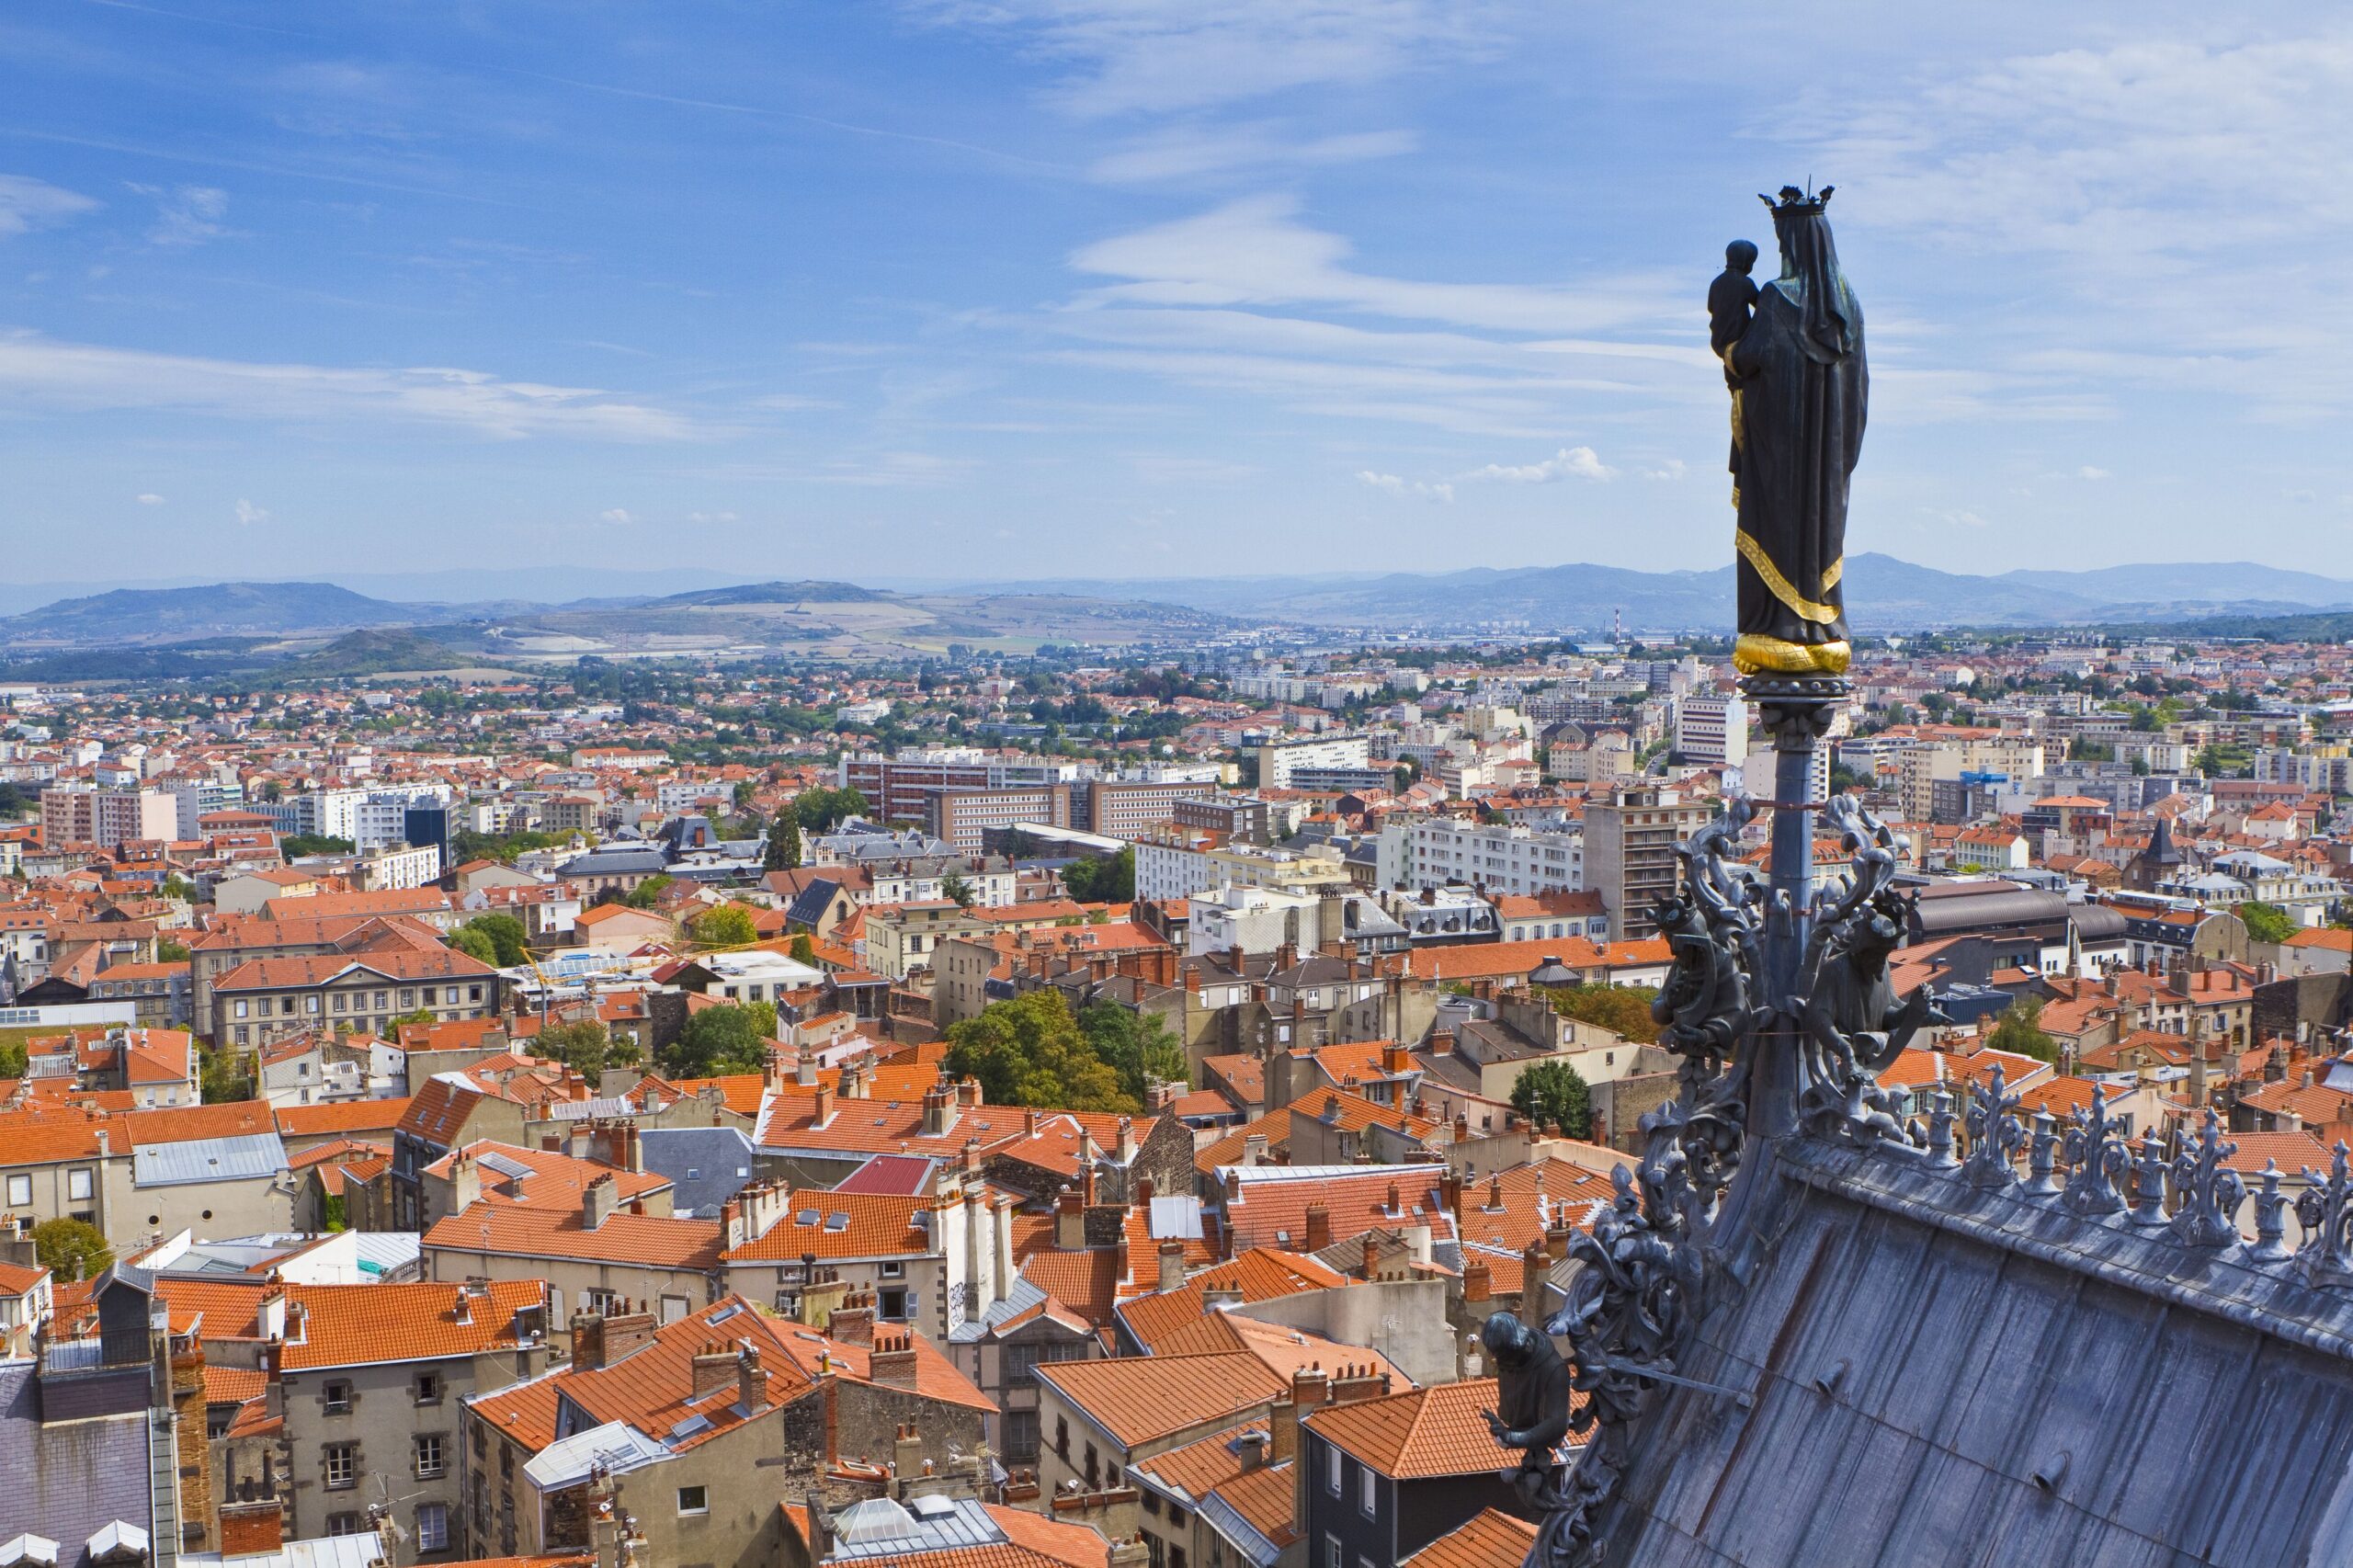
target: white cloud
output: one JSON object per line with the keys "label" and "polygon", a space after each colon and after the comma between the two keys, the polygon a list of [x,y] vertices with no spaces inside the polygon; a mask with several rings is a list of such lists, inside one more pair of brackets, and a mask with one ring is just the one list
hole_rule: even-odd
{"label": "white cloud", "polygon": [[1086,116],[1195,108],[1317,85],[1362,85],[1403,73],[1489,54],[1502,46],[1500,22],[1512,9],[1490,0],[913,0],[912,8],[938,21],[1008,30],[1037,53],[1072,67],[1052,96],[1066,110]]}
{"label": "white cloud", "polygon": [[160,494],[152,493],[142,493],[135,497],[136,502],[142,506],[152,506],[165,505],[165,497]]}
{"label": "white cloud", "polygon": [[0,332],[0,403],[50,414],[145,408],[188,410],[233,417],[290,421],[348,419],[459,427],[493,437],[559,437],[637,441],[685,440],[701,433],[685,417],[666,411],[615,401],[601,391],[503,380],[483,371],[450,368],[349,369],[207,358],[63,342],[28,333]]}
{"label": "white cloud", "polygon": [[1929,517],[1947,525],[1972,528],[1984,528],[1988,526],[1987,519],[1971,510],[1923,508]]}
{"label": "white cloud", "polygon": [[189,185],[168,187],[134,184],[129,188],[152,199],[156,204],[156,221],[147,235],[151,243],[161,246],[184,247],[200,244],[232,233],[223,222],[228,203],[227,192],[217,187]]}
{"label": "white cloud", "polygon": [[1603,464],[1592,447],[1561,448],[1553,456],[1532,464],[1513,466],[1490,464],[1457,476],[1458,480],[1469,482],[1499,482],[1516,483],[1549,483],[1573,477],[1604,482],[1615,478],[1615,471]]}
{"label": "white cloud", "polygon": [[267,520],[271,514],[267,510],[255,505],[249,500],[242,498],[235,503],[233,509],[234,517],[240,525],[252,526]]}
{"label": "white cloud", "polygon": [[1688,476],[1688,465],[1680,458],[1671,458],[1655,467],[1643,470],[1643,477],[1656,481],[1678,482]]}
{"label": "white cloud", "polygon": [[1149,184],[1188,180],[1277,167],[1317,167],[1412,153],[1420,144],[1419,133],[1404,129],[1300,138],[1272,121],[1223,126],[1178,128],[1135,140],[1097,159],[1087,171],[1093,179],[1110,184]]}
{"label": "white cloud", "polygon": [[[738,514],[732,511],[705,512],[696,511],[688,514],[688,522],[695,524],[731,523],[738,521]],[[627,515],[623,514],[614,520],[627,520]]]}
{"label": "white cloud", "polygon": [[1178,306],[1315,305],[1368,314],[1499,331],[1572,334],[1675,320],[1680,312],[1671,284],[1662,279],[1593,281],[1575,287],[1419,281],[1356,271],[1345,265],[1353,249],[1347,239],[1295,222],[1296,201],[1282,195],[1244,199],[1202,214],[1089,244],[1070,258],[1079,271],[1128,279],[1093,292],[1093,301]]}
{"label": "white cloud", "polygon": [[0,175],[0,237],[21,234],[33,229],[52,226],[100,207],[99,201],[30,176]]}
{"label": "white cloud", "polygon": [[2089,465],[2085,465],[2078,468],[2075,475],[2078,479],[2089,482],[2102,481],[2110,477],[2109,470]]}
{"label": "white cloud", "polygon": [[1452,484],[1443,482],[1431,483],[1411,481],[1398,475],[1360,470],[1356,476],[1359,482],[1399,497],[1422,499],[1440,503],[1451,503],[1455,498]]}
{"label": "white cloud", "polygon": [[615,507],[602,511],[599,515],[600,520],[609,524],[620,525],[631,524],[636,520],[627,509]]}

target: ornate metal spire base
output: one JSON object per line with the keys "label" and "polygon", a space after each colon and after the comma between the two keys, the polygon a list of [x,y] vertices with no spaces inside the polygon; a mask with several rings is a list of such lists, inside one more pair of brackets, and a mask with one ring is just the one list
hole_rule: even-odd
{"label": "ornate metal spire base", "polygon": [[1852,684],[1840,676],[1817,675],[1757,674],[1740,682],[1743,696],[1757,709],[1763,727],[1773,736],[1776,753],[1797,748],[1811,753],[1816,741],[1825,733],[1836,711],[1852,693]]}

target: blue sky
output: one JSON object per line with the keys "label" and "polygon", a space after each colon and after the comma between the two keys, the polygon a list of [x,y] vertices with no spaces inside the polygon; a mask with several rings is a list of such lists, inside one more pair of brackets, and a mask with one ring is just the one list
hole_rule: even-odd
{"label": "blue sky", "polygon": [[2245,558],[2353,576],[2353,26],[2334,8],[2079,6],[1658,7],[1447,0],[864,0],[864,4],[132,4],[22,0],[0,13],[0,529],[18,582],[637,563],[858,578],[1155,575],[1560,563],[1712,566],[1728,558],[1723,392],[1706,358],[1702,296],[1730,237],[1770,238],[1754,191],[1832,180],[1841,253],[1869,312],[1875,391],[1849,544],[1956,570]]}

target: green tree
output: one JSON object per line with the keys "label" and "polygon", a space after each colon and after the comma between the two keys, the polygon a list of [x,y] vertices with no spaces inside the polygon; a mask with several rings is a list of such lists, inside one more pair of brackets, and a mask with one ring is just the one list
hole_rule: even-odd
{"label": "green tree", "polygon": [[487,939],[493,948],[494,959],[486,960],[500,967],[520,966],[529,957],[526,929],[520,918],[501,912],[476,915],[460,928],[475,931]]}
{"label": "green tree", "polygon": [[794,934],[790,941],[790,955],[794,960],[813,967],[817,966],[817,957],[813,937],[807,932]]}
{"label": "green tree", "polygon": [[763,1071],[767,1059],[768,1042],[756,1017],[742,1006],[722,1005],[699,1009],[689,1016],[677,1039],[656,1053],[664,1075],[675,1078],[696,1078]]}
{"label": "green tree", "polygon": [[757,940],[757,929],[752,912],[741,903],[728,903],[706,909],[694,916],[690,923],[690,933],[697,943],[709,948],[742,947]]}
{"label": "green tree", "polygon": [[189,949],[185,945],[174,939],[159,937],[156,945],[156,961],[163,963],[182,963],[189,961],[191,956]]}
{"label": "green tree", "polygon": [[244,1054],[212,1048],[199,1050],[199,1090],[202,1103],[210,1104],[242,1101],[253,1097],[253,1082],[248,1069],[248,1060]]}
{"label": "green tree", "polygon": [[281,857],[289,860],[302,857],[354,853],[355,846],[352,840],[332,835],[297,834],[279,837],[278,846]]}
{"label": "green tree", "polygon": [[1078,1016],[1078,1027],[1097,1056],[1113,1067],[1124,1093],[1142,1103],[1147,1088],[1146,1078],[1180,1085],[1188,1082],[1188,1065],[1182,1044],[1161,1016],[1141,1014],[1112,1003],[1097,1001],[1084,1008]]}
{"label": "green tree", "polygon": [[424,1027],[429,1027],[438,1021],[431,1009],[420,1006],[409,1012],[388,1017],[382,1038],[397,1041],[404,1028],[413,1024]]}
{"label": "green tree", "polygon": [[32,1232],[37,1258],[59,1281],[73,1282],[94,1278],[110,1266],[115,1257],[103,1233],[96,1227],[81,1220],[59,1218],[38,1224]]}
{"label": "green tree", "polygon": [[1568,1136],[1582,1140],[1591,1136],[1591,1113],[1589,1085],[1566,1061],[1549,1060],[1531,1064],[1519,1074],[1511,1090],[1510,1103],[1515,1109],[1540,1125],[1564,1128]]}
{"label": "green tree", "polygon": [[1654,987],[1584,984],[1552,989],[1551,999],[1554,1009],[1562,1016],[1613,1030],[1627,1039],[1643,1043],[1655,1043],[1658,1036],[1657,1026],[1651,1015],[1650,1005],[1658,994]]}
{"label": "green tree", "polygon": [[497,965],[496,945],[488,935],[468,924],[460,926],[450,932],[446,940],[449,947],[485,964]]}
{"label": "green tree", "polygon": [[962,908],[970,909],[977,898],[976,892],[967,879],[956,872],[949,872],[940,880],[941,895]]}
{"label": "green tree", "polygon": [[2018,996],[1998,1017],[1987,1038],[1988,1048],[2029,1057],[2052,1064],[2061,1060],[2058,1042],[2040,1028],[2040,1020],[2043,1008],[2042,997],[2029,994]]}
{"label": "green tree", "polygon": [[813,833],[825,833],[847,817],[866,814],[870,805],[861,792],[854,789],[820,789],[803,790],[792,802],[793,813],[801,827]]}
{"label": "green tree", "polygon": [[542,1029],[533,1045],[536,1055],[560,1061],[593,1083],[608,1064],[628,1064],[619,1059],[624,1051],[632,1062],[635,1052],[626,1040],[616,1043],[601,1021],[588,1019],[551,1025]]}
{"label": "green tree", "polygon": [[183,903],[193,903],[195,899],[195,890],[192,884],[176,873],[166,877],[160,889],[162,896]]}
{"label": "green tree", "polygon": [[2250,937],[2254,942],[2276,945],[2286,941],[2301,928],[2299,922],[2289,912],[2278,905],[2259,901],[2250,901],[2235,906],[2236,912],[2247,929]]}
{"label": "green tree", "polygon": [[17,1080],[25,1077],[28,1063],[28,1050],[24,1036],[0,1038],[0,1080]]}
{"label": "green tree", "polygon": [[765,1040],[778,1039],[779,1020],[775,1005],[768,1000],[745,1002],[742,1006]]}
{"label": "green tree", "polygon": [[988,1103],[1105,1112],[1130,1112],[1140,1108],[1139,1102],[1122,1092],[1117,1072],[1098,1056],[1078,1027],[1059,990],[1044,989],[988,1006],[980,1016],[950,1026],[944,1065],[949,1074],[976,1079]]}
{"label": "green tree", "polygon": [[1062,875],[1065,891],[1076,902],[1117,903],[1132,902],[1134,895],[1134,851],[1131,846],[1108,858],[1080,860],[1063,869]]}
{"label": "green tree", "polygon": [[654,873],[642,881],[619,901],[630,907],[643,910],[652,910],[656,907],[664,892],[675,881],[665,873]]}
{"label": "green tree", "polygon": [[803,850],[800,825],[796,818],[788,811],[779,812],[768,831],[764,858],[764,868],[770,871],[797,868],[801,863]]}

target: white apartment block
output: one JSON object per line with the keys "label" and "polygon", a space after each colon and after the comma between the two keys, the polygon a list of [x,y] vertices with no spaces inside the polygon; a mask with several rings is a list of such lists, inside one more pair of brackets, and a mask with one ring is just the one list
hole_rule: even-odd
{"label": "white apartment block", "polygon": [[1414,822],[1408,833],[1408,884],[1415,890],[1457,885],[1482,885],[1491,893],[1527,894],[1580,891],[1584,886],[1583,841],[1581,832],[1506,824],[1481,825],[1436,817]]}
{"label": "white apartment block", "polygon": [[369,892],[420,888],[438,882],[441,869],[441,853],[439,846],[409,846],[395,845],[357,860],[353,869],[358,889]]}
{"label": "white apartment block", "polygon": [[1258,784],[1261,789],[1290,789],[1294,771],[1313,768],[1364,768],[1371,767],[1370,738],[1359,734],[1267,742],[1258,747],[1259,772]]}
{"label": "white apartment block", "polygon": [[1731,766],[1743,764],[1747,756],[1749,719],[1747,705],[1738,695],[1689,694],[1676,699],[1675,749],[1688,762],[1708,766]]}
{"label": "white apartment block", "polygon": [[338,789],[317,790],[294,797],[295,819],[294,832],[300,835],[338,838],[358,843],[358,812],[368,798],[365,790]]}

